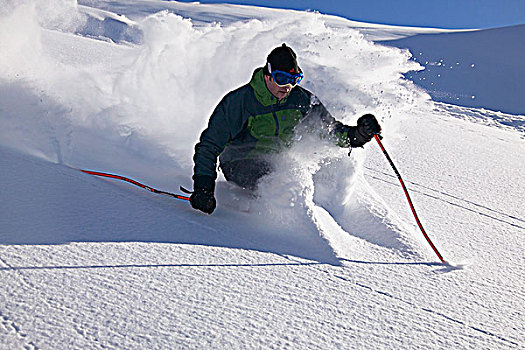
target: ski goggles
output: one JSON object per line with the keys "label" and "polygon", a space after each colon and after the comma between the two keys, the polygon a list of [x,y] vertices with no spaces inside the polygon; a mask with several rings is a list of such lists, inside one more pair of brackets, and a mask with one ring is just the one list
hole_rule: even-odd
{"label": "ski goggles", "polygon": [[277,85],[281,86],[285,86],[290,84],[293,87],[299,83],[303,78],[304,77],[303,73],[291,74],[283,71],[277,70],[275,70],[270,73],[273,80]]}

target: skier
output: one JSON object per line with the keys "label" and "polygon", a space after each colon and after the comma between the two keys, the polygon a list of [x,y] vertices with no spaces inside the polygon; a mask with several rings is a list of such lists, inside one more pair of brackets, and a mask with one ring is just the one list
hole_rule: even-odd
{"label": "skier", "polygon": [[318,126],[321,131],[333,136],[340,147],[360,147],[372,139],[374,134],[380,134],[381,128],[374,115],[367,114],[359,118],[356,126],[345,125],[335,120],[315,96],[307,90],[297,85],[303,78],[303,73],[298,65],[295,52],[284,44],[272,50],[268,56],[265,66],[255,70],[249,83],[228,93],[219,103],[212,114],[207,127],[202,133],[195,147],[194,162],[194,191],[189,198],[192,207],[211,215],[217,205],[214,195],[217,158],[219,157],[219,165],[226,179],[246,189],[255,190],[258,180],[272,171],[272,166],[268,156],[277,152],[291,143],[294,129],[300,122]]}

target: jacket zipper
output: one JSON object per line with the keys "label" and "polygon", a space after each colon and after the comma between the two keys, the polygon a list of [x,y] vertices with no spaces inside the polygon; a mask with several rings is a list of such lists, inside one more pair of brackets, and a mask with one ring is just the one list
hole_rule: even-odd
{"label": "jacket zipper", "polygon": [[274,98],[272,95],[271,102],[271,111],[274,118],[275,123],[276,127],[275,136],[277,137],[279,134],[279,125],[278,118],[274,109],[274,104],[273,102]]}

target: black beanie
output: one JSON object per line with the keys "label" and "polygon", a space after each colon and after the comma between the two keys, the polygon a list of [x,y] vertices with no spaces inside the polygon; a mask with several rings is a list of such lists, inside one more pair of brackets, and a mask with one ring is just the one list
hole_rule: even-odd
{"label": "black beanie", "polygon": [[276,48],[271,51],[267,58],[267,62],[264,68],[264,75],[270,75],[270,70],[267,64],[270,64],[272,71],[278,70],[294,74],[301,72],[301,71],[297,63],[297,57],[294,51],[284,43],[282,45]]}

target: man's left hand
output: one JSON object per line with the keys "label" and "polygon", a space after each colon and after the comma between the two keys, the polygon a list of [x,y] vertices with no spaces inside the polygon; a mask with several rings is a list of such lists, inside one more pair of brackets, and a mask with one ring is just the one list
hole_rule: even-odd
{"label": "man's left hand", "polygon": [[374,115],[370,114],[366,114],[359,118],[355,130],[354,137],[351,138],[351,147],[360,147],[371,140],[375,134],[380,134],[381,128],[377,120]]}

